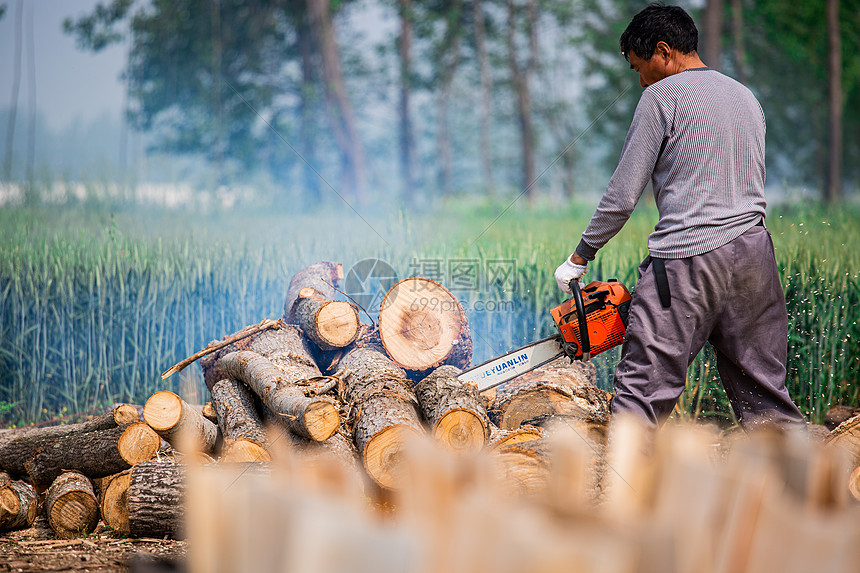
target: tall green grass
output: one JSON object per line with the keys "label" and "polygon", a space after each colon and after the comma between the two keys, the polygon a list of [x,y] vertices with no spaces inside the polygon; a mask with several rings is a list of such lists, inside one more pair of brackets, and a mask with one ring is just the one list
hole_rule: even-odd
{"label": "tall green grass", "polygon": [[[64,410],[81,411],[120,401],[143,402],[154,390],[179,389],[176,376],[162,383],[160,372],[214,340],[258,320],[279,317],[290,276],[302,267],[318,260],[341,260],[347,269],[361,258],[379,257],[405,276],[416,260],[470,260],[483,269],[493,261],[514,261],[517,281],[453,291],[469,308],[476,362],[553,332],[548,310],[563,299],[551,274],[572,248],[592,211],[590,206],[526,210],[518,204],[503,214],[504,205],[453,204],[421,218],[397,212],[360,218],[348,212],[330,212],[312,217],[269,213],[218,214],[207,218],[187,213],[44,207],[0,210],[0,423],[22,424],[50,417]],[[855,210],[827,211],[777,210],[768,218],[784,283],[790,318],[788,387],[801,409],[816,421],[831,403],[858,404],[860,276],[860,217]],[[589,275],[592,279],[616,278],[632,286],[657,214],[647,204],[600,254]],[[688,386],[679,405],[678,416],[733,420],[707,348],[690,367]],[[609,388],[619,349],[595,359],[602,386]],[[476,308],[476,303],[492,303],[490,311]]]}

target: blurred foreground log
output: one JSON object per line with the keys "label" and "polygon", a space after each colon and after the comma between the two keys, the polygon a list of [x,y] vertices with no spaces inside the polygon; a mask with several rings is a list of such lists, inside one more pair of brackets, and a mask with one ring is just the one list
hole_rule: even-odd
{"label": "blurred foreground log", "polygon": [[99,505],[94,492],[93,485],[87,477],[77,472],[66,472],[57,477],[48,489],[45,498],[45,513],[49,524],[59,538],[68,539],[93,532],[99,520]]}
{"label": "blurred foreground log", "polygon": [[468,321],[462,306],[450,292],[437,282],[419,277],[414,277],[398,281],[385,295],[379,313],[379,332],[383,347],[395,364],[407,370],[423,372],[443,364],[448,364],[464,370],[471,362],[472,344]]}
{"label": "blurred foreground log", "polygon": [[856,415],[843,422],[833,430],[825,440],[825,444],[829,446],[838,448],[846,453],[849,457],[854,467],[860,466],[860,415]]}
{"label": "blurred foreground log", "polygon": [[431,434],[449,449],[459,451],[477,451],[484,446],[489,436],[489,423],[483,398],[479,394],[476,386],[461,383],[457,378],[461,370],[453,366],[445,365],[436,369],[414,386],[415,393],[421,407],[423,417],[431,429]]}

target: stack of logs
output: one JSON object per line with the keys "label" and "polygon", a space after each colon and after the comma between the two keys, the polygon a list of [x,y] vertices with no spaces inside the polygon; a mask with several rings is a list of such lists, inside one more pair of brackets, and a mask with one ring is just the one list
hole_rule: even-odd
{"label": "stack of logs", "polygon": [[[0,484],[0,530],[29,527],[42,505],[49,524],[61,538],[91,532],[100,518],[113,530],[138,537],[182,537],[187,464],[252,464],[257,468],[280,456],[287,460],[296,452],[335,460],[353,476],[366,496],[382,501],[404,486],[403,462],[416,439],[428,435],[453,453],[487,452],[511,494],[534,495],[552,484],[551,435],[574,432],[596,461],[604,458],[610,394],[595,387],[595,368],[589,363],[556,361],[482,394],[456,377],[472,360],[471,334],[462,306],[442,285],[424,278],[409,278],[395,284],[383,298],[377,325],[362,324],[355,306],[336,299],[336,285],[343,276],[340,263],[320,262],[299,271],[289,285],[282,319],[249,326],[216,342],[166,372],[165,377],[200,359],[211,401],[202,407],[190,405],[169,390],[153,394],[141,410],[125,404],[98,418],[80,424],[0,433]],[[860,416],[834,430],[827,440],[860,449],[860,420]],[[601,473],[597,472],[583,483],[582,496],[598,500],[602,495]],[[855,495],[860,500],[860,469],[852,477]]]}
{"label": "stack of logs", "polygon": [[142,409],[124,404],[100,418],[79,424],[0,433],[0,469],[10,476],[0,495],[3,505],[0,530],[30,526],[42,496],[48,522],[60,537],[91,532],[100,518],[115,531],[139,537],[181,536],[186,463],[266,463],[279,451],[330,454],[351,471],[366,493],[375,497],[398,488],[398,465],[410,440],[428,433],[450,450],[459,452],[492,451],[514,489],[526,492],[545,481],[548,468],[544,443],[551,424],[580,425],[599,448],[608,418],[608,393],[594,387],[594,368],[586,364],[548,365],[506,385],[503,391],[480,396],[475,386],[461,384],[456,376],[472,362],[471,334],[463,308],[449,291],[431,279],[411,278],[396,283],[383,298],[377,325],[361,324],[356,306],[336,299],[336,286],[344,274],[340,263],[319,262],[302,270],[290,282],[282,318],[247,327],[212,344],[164,374],[169,376],[199,358],[212,401],[202,407],[189,404],[171,391],[153,393]]}

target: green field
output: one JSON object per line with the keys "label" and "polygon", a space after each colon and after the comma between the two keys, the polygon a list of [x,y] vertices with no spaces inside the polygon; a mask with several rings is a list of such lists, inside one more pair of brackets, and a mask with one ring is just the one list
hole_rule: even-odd
{"label": "green field", "polygon": [[[552,332],[548,309],[563,299],[551,274],[570,251],[592,211],[593,205],[559,207],[493,204],[456,201],[418,218],[396,211],[377,216],[374,209],[352,211],[334,208],[315,216],[251,211],[209,214],[82,205],[0,209],[0,425],[24,424],[123,401],[141,403],[157,389],[179,390],[179,375],[162,382],[160,372],[214,340],[264,318],[279,318],[289,278],[303,266],[319,260],[340,260],[347,270],[363,259],[378,258],[390,264],[401,278],[415,273],[441,280],[468,306],[477,361]],[[860,214],[854,207],[834,210],[806,206],[774,208],[768,217],[788,303],[790,324],[788,385],[792,396],[812,421],[820,421],[829,404],[858,404],[860,275]],[[646,253],[646,238],[657,218],[653,207],[645,204],[617,237],[601,251],[589,277],[595,279],[615,277],[633,287],[636,267]],[[733,421],[707,348],[690,368],[688,388],[679,406],[678,416]],[[596,359],[601,382],[608,389],[618,350]]]}

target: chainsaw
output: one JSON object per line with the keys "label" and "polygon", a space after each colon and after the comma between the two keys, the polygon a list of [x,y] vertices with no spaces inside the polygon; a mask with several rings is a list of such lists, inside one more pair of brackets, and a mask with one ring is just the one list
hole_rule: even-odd
{"label": "chainsaw", "polygon": [[563,356],[567,356],[572,360],[587,360],[622,343],[625,335],[631,297],[627,288],[614,278],[606,282],[595,281],[581,288],[577,280],[571,281],[570,285],[573,296],[550,311],[558,332],[552,336],[529,344],[483,363],[461,373],[457,378],[461,381],[476,384],[481,392],[490,389]]}

